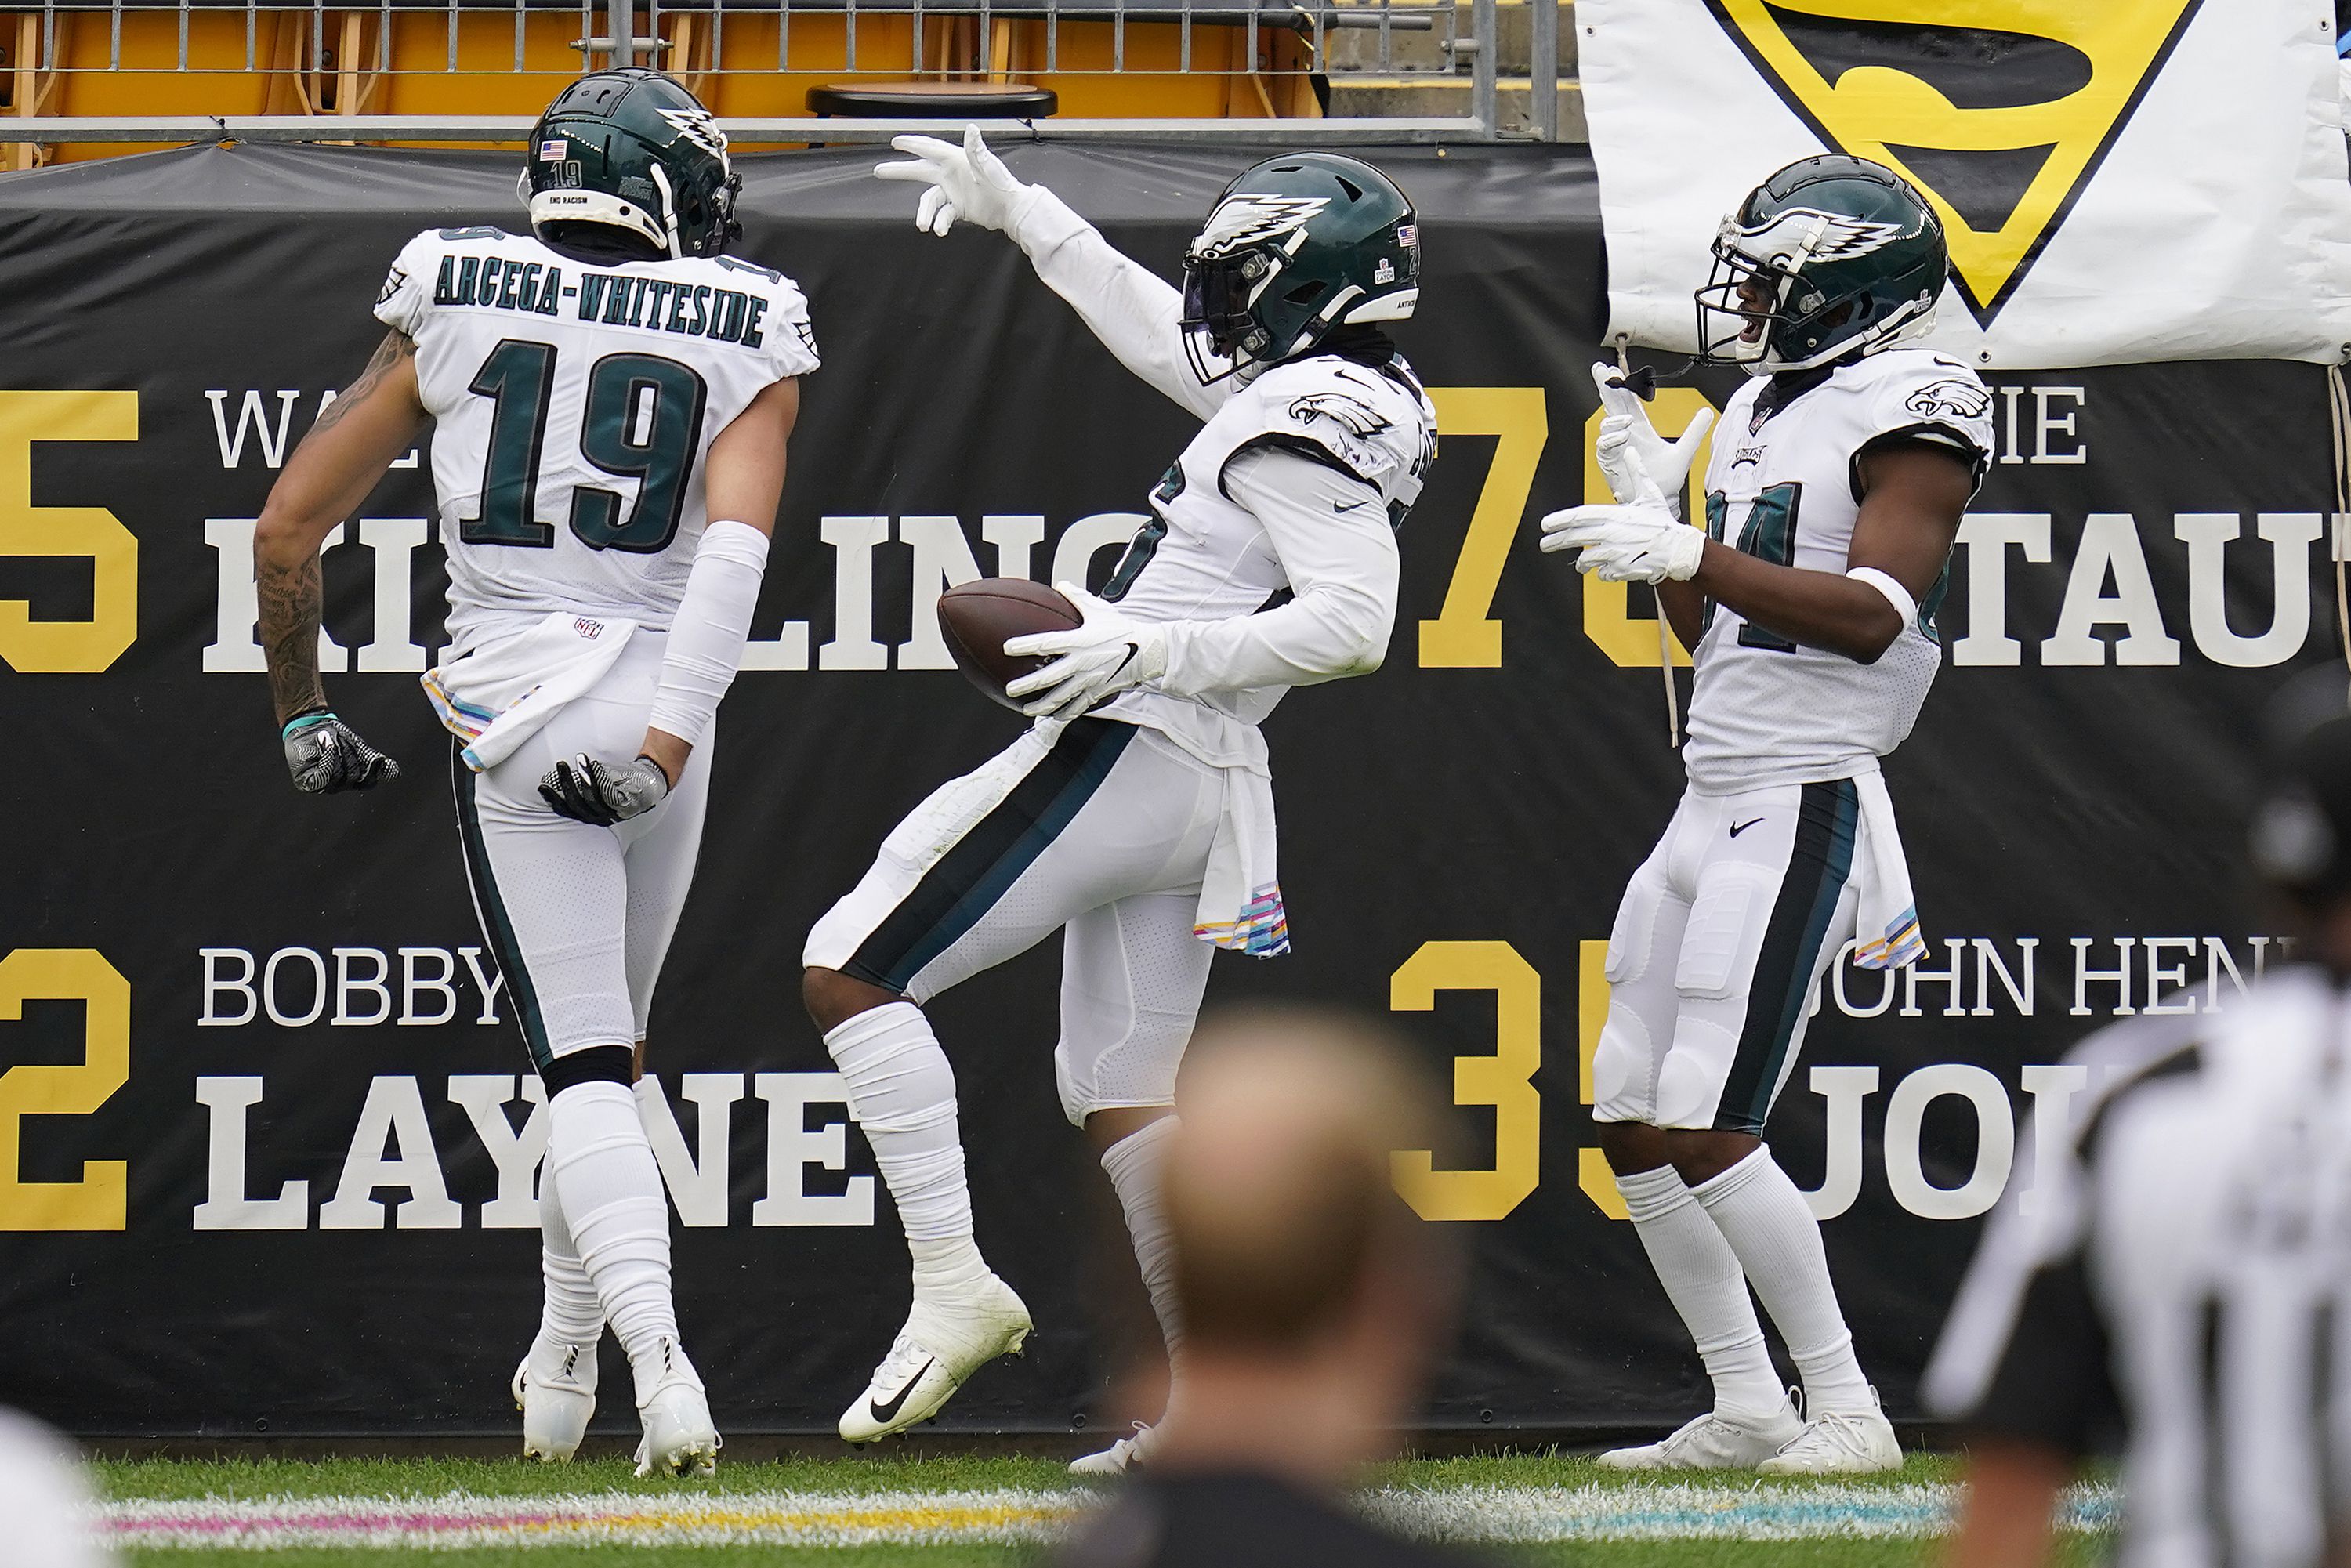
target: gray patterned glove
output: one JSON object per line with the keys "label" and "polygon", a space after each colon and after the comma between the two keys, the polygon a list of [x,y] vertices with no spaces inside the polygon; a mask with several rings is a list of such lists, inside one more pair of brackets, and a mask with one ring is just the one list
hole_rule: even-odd
{"label": "gray patterned glove", "polygon": [[620,767],[611,767],[583,753],[558,762],[541,780],[538,793],[560,815],[592,825],[611,826],[643,814],[659,805],[671,790],[668,779],[659,765],[643,755]]}
{"label": "gray patterned glove", "polygon": [[369,789],[399,777],[401,770],[396,761],[374,748],[330,710],[300,715],[287,723],[280,733],[284,754],[295,787],[301,792],[317,794]]}

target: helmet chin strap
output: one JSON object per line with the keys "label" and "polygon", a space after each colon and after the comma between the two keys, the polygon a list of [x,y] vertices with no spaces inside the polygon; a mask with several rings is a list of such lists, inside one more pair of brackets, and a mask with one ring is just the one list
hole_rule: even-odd
{"label": "helmet chin strap", "polygon": [[665,235],[667,254],[674,258],[681,257],[683,254],[680,244],[679,228],[673,191],[664,169],[657,161],[650,164],[650,173],[660,193],[662,205],[661,216]]}

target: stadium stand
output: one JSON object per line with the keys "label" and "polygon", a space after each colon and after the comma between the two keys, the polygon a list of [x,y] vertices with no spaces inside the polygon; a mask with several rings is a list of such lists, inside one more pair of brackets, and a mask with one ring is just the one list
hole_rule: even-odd
{"label": "stadium stand", "polygon": [[365,6],[268,0],[51,0],[0,11],[0,114],[23,139],[0,144],[0,166],[19,169],[218,136],[255,140],[480,145],[516,140],[560,80],[610,62],[656,64],[680,77],[724,119],[739,147],[882,140],[908,120],[1054,120],[1054,134],[1261,135],[1267,119],[1322,119],[1318,141],[1582,139],[1571,5],[1547,0],[385,0]]}

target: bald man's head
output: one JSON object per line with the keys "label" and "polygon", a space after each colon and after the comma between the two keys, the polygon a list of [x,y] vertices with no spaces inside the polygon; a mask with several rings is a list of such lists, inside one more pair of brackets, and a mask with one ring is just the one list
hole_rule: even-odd
{"label": "bald man's head", "polygon": [[1203,1030],[1187,1064],[1180,1131],[1172,1144],[1165,1177],[1166,1206],[1175,1244],[1177,1290],[1189,1337],[1203,1349],[1275,1350],[1295,1346],[1347,1318],[1375,1273],[1408,1268],[1429,1242],[1422,1223],[1395,1197],[1389,1172],[1391,1150],[1431,1147],[1427,1112],[1432,1094],[1393,1040],[1365,1025],[1324,1013],[1298,1009],[1236,1014]]}

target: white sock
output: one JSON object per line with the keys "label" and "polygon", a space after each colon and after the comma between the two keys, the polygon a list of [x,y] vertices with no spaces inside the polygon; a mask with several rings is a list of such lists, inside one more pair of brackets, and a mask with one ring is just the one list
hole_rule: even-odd
{"label": "white sock", "polygon": [[973,1239],[973,1218],[958,1127],[954,1072],[924,1013],[911,1003],[893,1003],[858,1014],[826,1035],[825,1043],[842,1076],[852,1107],[897,1207],[914,1266],[914,1286],[918,1296],[980,1278],[987,1269]]}
{"label": "white sock", "polygon": [[1877,1408],[1854,1353],[1851,1333],[1842,1315],[1828,1270],[1820,1228],[1802,1196],[1771,1155],[1767,1145],[1692,1190],[1738,1259],[1802,1376],[1808,1416],[1831,1412],[1860,1414]]}
{"label": "white sock", "polygon": [[528,1354],[531,1375],[549,1382],[593,1382],[596,1371],[595,1358],[604,1326],[603,1312],[594,1285],[580,1260],[560,1205],[558,1184],[549,1176],[540,1181],[539,1203],[542,1232],[543,1312],[540,1328]]}
{"label": "white sock", "polygon": [[631,1089],[615,1082],[597,1081],[572,1085],[556,1095],[549,1106],[550,1130],[547,1168],[586,1272],[593,1282],[602,1312],[630,1356],[641,1406],[669,1366],[679,1334],[672,1291],[668,1203],[660,1172]]}
{"label": "white sock", "polygon": [[1788,1399],[1771,1362],[1738,1256],[1670,1165],[1614,1178],[1640,1239],[1667,1293],[1691,1334],[1713,1384],[1717,1414],[1761,1418],[1784,1410]]}
{"label": "white sock", "polygon": [[1177,1129],[1178,1120],[1171,1114],[1153,1122],[1105,1148],[1099,1158],[1120,1200],[1144,1282],[1161,1327],[1170,1364],[1171,1389],[1180,1364],[1185,1338],[1179,1303],[1176,1298],[1174,1249],[1159,1185],[1165,1144]]}

